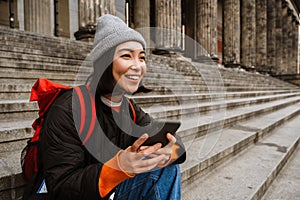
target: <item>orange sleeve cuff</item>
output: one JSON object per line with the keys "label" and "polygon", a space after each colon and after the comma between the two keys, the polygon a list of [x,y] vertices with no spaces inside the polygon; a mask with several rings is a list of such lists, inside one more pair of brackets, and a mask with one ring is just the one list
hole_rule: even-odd
{"label": "orange sleeve cuff", "polygon": [[120,168],[118,157],[120,153],[123,150],[119,151],[117,155],[110,160],[105,163],[102,168],[99,179],[98,186],[99,192],[102,198],[109,194],[109,192],[119,184],[125,180],[129,178],[131,178],[135,177],[131,175],[122,170],[121,166]]}
{"label": "orange sleeve cuff", "polygon": [[174,144],[172,148],[172,153],[170,157],[169,162],[168,160],[165,164],[159,165],[157,166],[160,167],[161,167],[161,168],[166,166],[170,164],[174,161],[179,158],[177,151],[180,149],[180,146],[176,144]]}

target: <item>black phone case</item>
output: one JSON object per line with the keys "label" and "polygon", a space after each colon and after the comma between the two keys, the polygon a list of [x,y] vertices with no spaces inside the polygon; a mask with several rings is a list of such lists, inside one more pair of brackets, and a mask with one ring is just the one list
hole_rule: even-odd
{"label": "black phone case", "polygon": [[169,133],[172,133],[170,134],[175,135],[177,131],[181,124],[180,122],[176,121],[153,121],[152,123],[145,127],[140,127],[140,131],[139,129],[140,135],[146,133],[150,136],[149,137],[142,145],[143,146],[151,146],[157,143],[161,143],[163,147],[169,143],[169,141],[166,136],[168,132]]}

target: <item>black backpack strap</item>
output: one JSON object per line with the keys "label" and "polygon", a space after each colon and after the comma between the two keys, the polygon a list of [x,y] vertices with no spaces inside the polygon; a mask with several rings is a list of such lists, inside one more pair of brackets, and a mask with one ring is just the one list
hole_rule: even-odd
{"label": "black backpack strap", "polygon": [[96,111],[95,102],[94,98],[88,89],[87,86],[83,85],[84,86],[80,86],[74,87],[74,90],[77,96],[80,108],[80,116],[79,135],[83,144],[84,146],[89,139],[92,134],[95,127],[96,119]]}

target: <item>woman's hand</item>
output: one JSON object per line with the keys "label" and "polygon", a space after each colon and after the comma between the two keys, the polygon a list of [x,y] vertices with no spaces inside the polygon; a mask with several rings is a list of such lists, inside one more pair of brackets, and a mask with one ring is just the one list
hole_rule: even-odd
{"label": "woman's hand", "polygon": [[[143,149],[140,148],[143,143],[147,140],[149,136],[145,134],[140,137],[140,138],[136,140],[132,146],[130,146],[119,154],[119,164],[121,168],[122,169],[126,172],[132,175],[141,173],[149,171],[157,166],[162,163],[166,162],[166,160],[169,160],[169,156],[171,151],[170,148],[170,142],[166,147],[162,148],[160,143],[148,147]],[[150,156],[152,155],[157,155],[155,156]],[[171,134],[170,135],[173,137]],[[176,143],[176,138],[175,141]]]}
{"label": "woman's hand", "polygon": [[[176,139],[172,134],[168,133],[167,136],[166,136],[169,141],[169,143],[164,147],[159,149],[152,154],[147,157],[153,158],[162,155],[166,155],[168,159],[164,160],[160,163],[159,163],[158,167],[164,167],[167,162],[168,164],[168,160],[169,161],[173,152],[172,153],[174,144],[175,146],[176,140]],[[146,146],[142,146],[141,145],[140,150],[144,150],[150,147]]]}

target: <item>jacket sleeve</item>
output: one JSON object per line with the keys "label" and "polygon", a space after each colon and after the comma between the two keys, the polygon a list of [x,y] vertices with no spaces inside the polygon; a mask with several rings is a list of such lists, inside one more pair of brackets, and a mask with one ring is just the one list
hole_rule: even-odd
{"label": "jacket sleeve", "polygon": [[40,150],[39,150],[43,172],[45,179],[47,189],[52,200],[53,199],[101,199],[99,194],[98,183],[99,178],[102,167],[101,163],[86,165],[86,151],[82,146],[74,124],[72,109],[71,108],[72,104],[71,95],[67,95],[63,94],[61,98],[59,98],[58,102],[54,102],[47,114],[47,117],[44,123],[42,132],[40,137]]}

